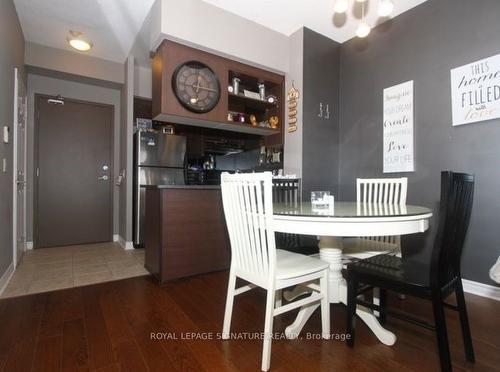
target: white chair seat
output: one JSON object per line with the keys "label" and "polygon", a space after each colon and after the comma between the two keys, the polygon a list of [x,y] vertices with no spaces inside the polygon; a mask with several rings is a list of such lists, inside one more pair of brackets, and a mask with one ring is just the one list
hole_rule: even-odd
{"label": "white chair seat", "polygon": [[343,247],[342,254],[344,257],[362,259],[368,258],[380,254],[389,253],[395,251],[399,251],[399,245],[393,243],[385,242],[363,238],[344,238],[342,242],[343,242]]}
{"label": "white chair seat", "polygon": [[324,270],[330,265],[326,262],[319,259],[304,255],[283,250],[277,249],[276,252],[276,278],[280,280],[293,278],[310,274]]}

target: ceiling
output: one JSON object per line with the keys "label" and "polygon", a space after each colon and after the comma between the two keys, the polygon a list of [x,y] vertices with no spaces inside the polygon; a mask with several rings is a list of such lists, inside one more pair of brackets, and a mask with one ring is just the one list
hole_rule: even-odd
{"label": "ceiling", "polygon": [[[333,7],[336,0],[214,0],[202,0],[208,3],[245,18],[267,27],[288,36],[300,28],[304,26],[341,43],[354,37],[356,28],[361,18],[361,4],[355,0],[350,0],[349,10],[344,14],[334,14]],[[367,22],[373,26],[386,20],[378,18],[377,11],[377,6],[380,0],[367,0],[365,4],[365,11]],[[394,0],[395,8],[392,17],[396,16],[428,0]]]}
{"label": "ceiling", "polygon": [[112,61],[123,63],[129,53],[138,32],[154,1],[155,0],[14,0],[24,36],[27,41],[56,48],[74,51],[68,44],[66,40],[69,30],[80,31],[94,43],[93,48],[84,54]]}
{"label": "ceiling", "polygon": [[[123,63],[129,53],[139,31],[155,0],[14,0],[25,38],[27,41],[51,47],[77,52],[70,47],[66,40],[69,30],[80,31],[93,42],[93,48],[84,54],[112,61]],[[355,36],[355,30],[361,18],[361,4],[355,0],[351,0],[350,8],[346,14],[333,14],[334,0],[200,0],[260,24],[288,36],[303,26],[307,27],[336,41],[343,42]],[[377,16],[377,5],[380,0],[366,0],[366,19],[372,26],[384,21]],[[393,17],[427,0],[394,0],[395,6]]]}

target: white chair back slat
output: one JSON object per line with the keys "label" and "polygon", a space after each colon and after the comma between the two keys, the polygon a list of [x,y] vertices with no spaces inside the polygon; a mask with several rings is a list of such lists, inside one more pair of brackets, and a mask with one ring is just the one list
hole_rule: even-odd
{"label": "white chair back slat", "polygon": [[[228,218],[231,222],[232,228],[229,232],[231,243],[240,246],[247,246],[249,241],[248,236],[248,231],[245,222],[245,215],[238,210],[236,206],[242,203],[243,197],[242,198],[243,193],[242,186],[235,184],[230,184],[226,186],[231,191],[225,194],[226,199],[224,203],[227,207]],[[247,268],[249,261],[249,250],[248,247],[245,249],[234,251],[232,255],[238,263],[238,267]]]}
{"label": "white chair back slat", "polygon": [[[401,178],[357,179],[356,186],[356,199],[357,203],[363,203],[363,208],[364,212],[369,214],[381,212],[385,213],[394,211],[394,206],[406,205],[407,189],[407,177]],[[383,236],[381,237],[369,237],[366,239],[395,244],[400,244],[400,236]],[[359,204],[357,209],[360,210]]]}
{"label": "white chair back slat", "polygon": [[244,200],[243,207],[243,212],[246,218],[246,223],[248,230],[249,248],[250,246],[250,267],[258,272],[260,271],[260,265],[258,264],[258,260],[256,251],[257,249],[255,241],[255,232],[253,224],[253,214],[255,210],[252,206],[250,202],[250,193],[249,189],[250,185],[244,182],[243,187]]}
{"label": "white chair back slat", "polygon": [[231,175],[225,172],[221,176],[221,184],[223,199],[223,204],[232,252],[232,267],[236,270],[267,280],[269,276],[273,275],[276,262],[276,252],[272,222],[272,176],[270,172],[250,174],[237,174]]}
{"label": "white chair back slat", "polygon": [[256,198],[258,214],[258,229],[259,234],[260,242],[262,249],[261,263],[264,269],[264,272],[268,272],[269,264],[269,258],[267,246],[267,235],[265,213],[263,199],[264,197],[262,191],[262,187],[256,187]]}
{"label": "white chair back slat", "polygon": [[357,203],[386,204],[402,205],[406,204],[407,190],[407,180],[406,176],[401,178],[363,179],[358,178],[356,187],[357,199]]}
{"label": "white chair back slat", "polygon": [[299,201],[299,196],[301,192],[300,179],[281,179],[273,179],[273,190],[272,188],[273,201],[277,203],[283,203],[291,205],[297,205]]}
{"label": "white chair back slat", "polygon": [[394,204],[394,188],[395,188],[393,183],[390,183],[389,186],[389,202],[390,204]]}

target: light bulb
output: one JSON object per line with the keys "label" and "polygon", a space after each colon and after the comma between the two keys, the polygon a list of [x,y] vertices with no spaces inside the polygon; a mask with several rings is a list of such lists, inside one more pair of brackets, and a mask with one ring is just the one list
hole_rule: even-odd
{"label": "light bulb", "polygon": [[356,35],[361,38],[363,38],[367,36],[370,33],[371,29],[370,25],[364,21],[362,21],[358,26],[357,30],[356,31]]}
{"label": "light bulb", "polygon": [[85,40],[77,39],[71,39],[70,41],[69,39],[69,44],[75,49],[79,51],[87,51],[91,49],[91,45],[87,42]]}
{"label": "light bulb", "polygon": [[86,51],[90,50],[93,46],[93,44],[85,38],[84,38],[82,33],[77,31],[74,31],[70,30],[68,35],[67,40],[70,45],[70,46],[79,51]]}
{"label": "light bulb", "polygon": [[334,7],[334,12],[337,13],[342,13],[346,12],[349,6],[349,4],[348,0],[337,0]]}
{"label": "light bulb", "polygon": [[393,12],[394,8],[394,4],[392,0],[383,0],[379,3],[378,10],[378,15],[381,17],[387,17]]}

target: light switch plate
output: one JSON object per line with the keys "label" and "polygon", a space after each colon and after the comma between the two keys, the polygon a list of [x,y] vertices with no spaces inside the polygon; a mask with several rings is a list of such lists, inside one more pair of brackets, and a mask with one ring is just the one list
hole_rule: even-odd
{"label": "light switch plate", "polygon": [[3,129],[3,142],[5,143],[9,143],[9,128],[8,126],[4,126]]}
{"label": "light switch plate", "polygon": [[2,172],[5,173],[7,172],[7,160],[8,159],[4,158],[2,160]]}

